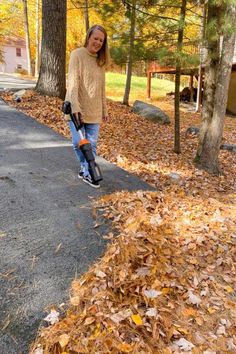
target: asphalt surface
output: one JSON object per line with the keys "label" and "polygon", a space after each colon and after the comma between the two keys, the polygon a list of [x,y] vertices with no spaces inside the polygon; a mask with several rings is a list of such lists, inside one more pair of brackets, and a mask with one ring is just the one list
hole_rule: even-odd
{"label": "asphalt surface", "polygon": [[93,262],[103,254],[107,242],[101,237],[109,231],[110,225],[104,222],[100,227],[94,229],[95,223],[92,213],[92,200],[97,197],[121,190],[147,190],[152,188],[141,180],[101,158],[97,159],[103,173],[104,179],[99,190],[95,190],[77,178],[78,165],[69,140],[64,138],[49,128],[8,106],[0,100],[0,304],[0,354],[23,354],[28,353],[29,344],[34,340],[39,326],[43,318],[48,314],[47,309],[54,304],[58,305],[69,300],[69,288],[74,277],[83,274]]}
{"label": "asphalt surface", "polygon": [[36,83],[35,81],[29,80],[24,80],[14,76],[15,75],[4,74],[0,73],[0,91],[10,89],[14,91],[23,89],[28,88],[28,89],[33,88],[35,87]]}

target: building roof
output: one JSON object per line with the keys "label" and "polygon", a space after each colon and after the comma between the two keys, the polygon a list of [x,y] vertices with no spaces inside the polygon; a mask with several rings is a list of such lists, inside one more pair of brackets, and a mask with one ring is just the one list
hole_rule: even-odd
{"label": "building roof", "polygon": [[[156,61],[152,61],[148,63],[147,68],[147,72],[150,73],[154,73],[171,74],[175,74],[176,72],[176,68],[171,66],[165,65],[161,65]],[[181,68],[181,74],[184,75],[197,75],[198,73],[198,67],[190,67],[188,68]],[[232,71],[235,71],[236,69],[236,40],[235,42],[233,60]],[[206,56],[207,53],[205,48],[202,48],[202,54],[203,63]],[[205,66],[206,65],[202,65],[203,69]]]}
{"label": "building roof", "polygon": [[11,37],[5,37],[5,39],[3,39],[3,45],[6,46],[22,47],[26,47],[26,44],[24,39],[20,37],[13,36]]}
{"label": "building roof", "polygon": [[[158,63],[154,62],[149,62],[147,68],[147,72],[150,73],[169,74],[174,74],[176,73],[176,69],[175,67],[165,66],[159,65]],[[198,75],[198,67],[194,67],[196,68],[181,68],[181,75]],[[232,71],[236,71],[236,60],[234,60],[233,63],[232,67]],[[204,70],[204,65],[203,68]]]}
{"label": "building roof", "polygon": [[[176,72],[176,67],[166,66],[161,65],[156,62],[149,62],[147,68],[147,72],[154,73],[171,74],[175,74]],[[198,71],[198,68],[194,68],[181,68],[181,74],[184,75],[197,75]]]}

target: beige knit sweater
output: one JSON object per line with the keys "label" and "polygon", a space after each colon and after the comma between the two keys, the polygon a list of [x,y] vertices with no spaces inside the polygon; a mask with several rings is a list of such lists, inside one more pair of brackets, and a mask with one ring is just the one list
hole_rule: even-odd
{"label": "beige knit sweater", "polygon": [[[107,116],[107,112],[105,94],[105,71],[104,67],[99,67],[96,60],[97,56],[96,54],[92,54],[84,47],[73,50],[70,55],[67,90],[65,100],[70,101],[72,108],[72,113],[80,112],[85,123],[100,123],[103,117]],[[70,117],[66,115],[66,119],[70,120]]]}

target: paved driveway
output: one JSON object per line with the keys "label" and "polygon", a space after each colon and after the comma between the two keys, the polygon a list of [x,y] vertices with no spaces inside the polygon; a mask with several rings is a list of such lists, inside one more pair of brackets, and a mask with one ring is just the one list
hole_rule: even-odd
{"label": "paved driveway", "polygon": [[36,82],[31,80],[24,80],[19,77],[12,75],[8,74],[4,74],[0,73],[0,90],[13,89],[14,91],[17,90],[28,88],[34,88],[36,84]]}
{"label": "paved driveway", "polygon": [[92,216],[91,201],[98,196],[120,190],[151,189],[149,185],[102,159],[98,159],[104,176],[101,189],[95,190],[77,179],[78,168],[70,142],[49,128],[8,106],[0,100],[0,244],[0,301],[1,305],[0,322],[0,354],[13,354],[28,353],[28,347],[34,338],[41,320],[46,314],[46,307],[53,304],[60,304],[68,300],[68,290],[75,275],[81,275],[104,251],[106,244],[102,237],[108,230],[109,226],[105,224],[94,230],[95,221]]}

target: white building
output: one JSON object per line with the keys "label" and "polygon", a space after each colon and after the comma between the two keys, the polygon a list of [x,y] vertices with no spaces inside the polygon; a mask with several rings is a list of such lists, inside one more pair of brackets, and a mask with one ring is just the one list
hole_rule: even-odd
{"label": "white building", "polygon": [[3,44],[2,47],[3,53],[4,63],[0,63],[0,72],[7,73],[14,73],[21,69],[28,71],[27,58],[26,48],[25,41],[24,39],[17,37],[10,37],[5,39]]}

